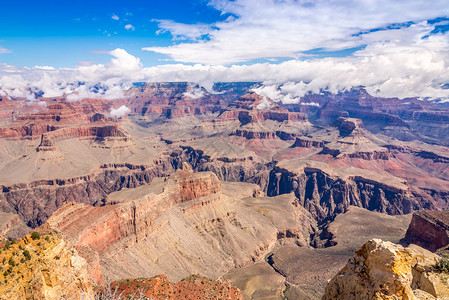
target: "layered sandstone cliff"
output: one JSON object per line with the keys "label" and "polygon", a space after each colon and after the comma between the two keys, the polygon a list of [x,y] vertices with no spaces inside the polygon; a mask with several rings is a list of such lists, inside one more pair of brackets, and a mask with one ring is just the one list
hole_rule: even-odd
{"label": "layered sandstone cliff", "polygon": [[449,211],[419,211],[414,213],[405,237],[405,242],[416,244],[431,251],[435,251],[448,245],[449,245]]}
{"label": "layered sandstone cliff", "polygon": [[280,238],[293,238],[303,245],[307,244],[315,226],[312,216],[296,203],[293,194],[270,198],[250,198],[258,194],[254,185],[242,184],[233,185],[225,184],[224,189],[214,174],[210,172],[193,173],[185,163],[183,168],[168,178],[156,180],[150,185],[111,194],[106,200],[105,207],[93,207],[82,204],[67,204],[54,213],[46,223],[52,228],[63,233],[89,262],[91,275],[97,283],[103,283],[104,279],[113,280],[130,277],[149,277],[159,274],[165,274],[171,279],[178,280],[188,275],[197,273],[213,278],[221,276],[231,268],[243,266],[259,259],[274,247]]}

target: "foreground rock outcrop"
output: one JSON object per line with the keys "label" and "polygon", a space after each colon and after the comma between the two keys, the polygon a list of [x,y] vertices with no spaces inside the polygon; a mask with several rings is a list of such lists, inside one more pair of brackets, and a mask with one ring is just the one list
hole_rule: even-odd
{"label": "foreground rock outcrop", "polygon": [[323,300],[332,299],[435,299],[449,299],[448,274],[434,272],[433,266],[439,257],[428,251],[416,246],[405,248],[399,245],[377,239],[373,239],[363,245],[348,262],[344,268],[331,280],[326,288]]}
{"label": "foreground rock outcrop", "polygon": [[28,235],[14,244],[7,243],[0,251],[0,299],[94,299],[94,294],[88,272],[86,260],[79,256],[65,241],[55,234],[39,235],[33,232],[33,235]]}

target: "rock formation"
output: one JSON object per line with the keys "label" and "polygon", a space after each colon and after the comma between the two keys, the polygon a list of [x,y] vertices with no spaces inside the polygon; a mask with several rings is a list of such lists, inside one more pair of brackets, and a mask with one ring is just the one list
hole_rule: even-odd
{"label": "rock formation", "polygon": [[0,264],[1,268],[0,277],[0,299],[70,299],[74,298],[79,299],[94,299],[94,295],[85,259],[81,257],[62,239],[58,235],[54,234],[37,235],[33,233],[33,235],[28,235],[14,244],[8,244],[1,249],[0,258]]}
{"label": "rock formation", "polygon": [[[260,296],[278,294],[286,288],[290,297],[316,297],[322,290],[322,285],[362,241],[350,245],[339,237],[335,228],[354,228],[348,225],[338,225],[342,218],[369,219],[372,224],[361,224],[363,231],[351,231],[357,235],[375,238],[375,219],[396,223],[394,242],[403,236],[403,215],[422,209],[439,211],[449,209],[449,162],[447,106],[412,98],[403,100],[373,97],[361,88],[338,93],[307,94],[300,101],[303,105],[275,102],[250,90],[256,83],[216,83],[211,92],[192,83],[137,83],[119,100],[88,99],[68,102],[66,98],[41,98],[29,104],[25,99],[0,99],[0,211],[6,213],[0,229],[4,236],[13,238],[50,220],[56,230],[63,232],[90,264],[90,270],[96,282],[136,276],[146,277],[164,273],[172,280],[178,280],[195,272],[215,279],[236,267],[244,268],[243,275],[262,271],[259,277],[239,277],[238,282],[247,284],[243,295]],[[111,117],[111,109],[126,105],[131,111],[125,118]],[[438,243],[444,240],[444,232],[436,230],[430,218],[424,226],[436,235]],[[262,286],[253,282],[257,278],[272,278],[272,285]],[[312,269],[321,260],[330,262],[326,269]],[[425,240],[432,237],[419,232],[418,226],[412,227],[416,235]],[[189,162],[193,173],[187,169],[174,173]],[[305,269],[295,261],[309,260]],[[261,259],[272,250],[269,263]],[[317,270],[318,280],[308,270]],[[258,287],[259,291],[250,291],[251,287]]]}
{"label": "rock formation", "polygon": [[27,227],[19,215],[16,214],[0,212],[0,239],[4,238],[9,239],[19,239],[27,234],[32,228]]}
{"label": "rock formation", "polygon": [[449,211],[419,211],[414,213],[410,224],[404,239],[406,242],[416,244],[424,248],[434,252],[439,249],[449,245]]}
{"label": "rock formation", "polygon": [[444,299],[449,296],[448,274],[435,273],[432,268],[437,258],[434,254],[418,247],[403,248],[402,246],[376,239],[373,239],[364,244],[361,249],[356,252],[353,258],[349,260],[347,264],[329,283],[322,299],[428,299]]}
{"label": "rock formation", "polygon": [[[89,261],[91,273],[97,283],[103,283],[103,277],[113,280],[129,277],[149,277],[159,274],[165,274],[171,279],[178,280],[187,275],[198,273],[214,278],[224,274],[230,268],[244,266],[259,259],[274,247],[279,238],[294,238],[305,246],[314,228],[314,221],[304,209],[296,204],[292,195],[269,198],[251,198],[255,193],[253,185],[239,184],[240,193],[233,192],[236,187],[225,184],[223,189],[221,184],[212,172],[193,173],[184,163],[184,169],[163,180],[158,180],[150,185],[111,194],[106,200],[106,206],[96,208],[82,204],[67,204],[54,213],[46,223],[50,228],[62,232]],[[262,211],[271,211],[266,217]]]}
{"label": "rock formation", "polygon": [[123,297],[146,297],[150,299],[195,299],[242,300],[242,292],[237,288],[232,286],[229,282],[215,281],[201,276],[195,275],[190,276],[176,283],[170,282],[166,276],[162,275],[147,279],[125,279],[111,283],[110,290]]}

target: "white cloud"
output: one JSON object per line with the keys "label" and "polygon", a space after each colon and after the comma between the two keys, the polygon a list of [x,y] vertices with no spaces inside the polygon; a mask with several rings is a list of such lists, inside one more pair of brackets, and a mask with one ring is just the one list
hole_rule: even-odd
{"label": "white cloud", "polygon": [[5,48],[1,46],[0,47],[0,54],[5,53],[11,53],[11,50]]}
{"label": "white cloud", "polygon": [[157,32],[158,34],[166,32],[170,32],[174,39],[185,40],[197,40],[203,36],[208,34],[211,29],[211,25],[201,24],[182,24],[174,22],[170,20],[153,20],[159,23],[159,28],[160,28]]}
{"label": "white cloud", "polygon": [[119,20],[120,19],[118,15],[114,14],[113,14],[111,18],[111,19],[115,20]]}
{"label": "white cloud", "polygon": [[187,91],[182,94],[185,96],[194,99],[198,99],[204,97],[205,95],[205,91],[199,85],[190,83],[188,85]]}
{"label": "white cloud", "polygon": [[302,102],[298,104],[301,104],[299,105],[308,106],[315,106],[319,107],[320,106],[319,103],[315,102]]}
{"label": "white cloud", "polygon": [[[123,91],[131,87],[133,82],[185,81],[198,83],[211,93],[214,82],[253,81],[264,82],[264,86],[255,90],[260,94],[285,103],[298,103],[307,92],[319,93],[323,90],[335,93],[356,86],[365,86],[369,93],[376,96],[404,98],[418,96],[426,98],[436,98],[449,99],[449,90],[442,87],[449,82],[449,32],[427,36],[434,29],[434,25],[423,22],[409,27],[392,30],[390,36],[382,32],[373,32],[365,34],[362,38],[369,42],[368,46],[349,57],[309,59],[305,60],[289,60],[278,64],[266,63],[258,63],[250,65],[234,65],[230,66],[197,64],[193,65],[177,64],[162,65],[151,67],[143,67],[139,59],[122,49],[116,49],[108,53],[113,56],[110,61],[104,64],[95,64],[83,65],[73,68],[52,69],[48,67],[22,68],[0,63],[0,95],[14,98],[23,97],[33,101],[37,96],[52,97],[67,95],[70,100],[89,98],[117,99],[123,97]],[[198,97],[206,91],[192,84],[185,95],[191,97]]]}
{"label": "white cloud", "polygon": [[128,24],[124,26],[125,29],[129,31],[134,31],[135,29],[135,28],[132,24]]}
{"label": "white cloud", "polygon": [[34,69],[49,70],[55,70],[55,68],[50,66],[39,66],[37,65],[33,67]]}
{"label": "white cloud", "polygon": [[68,68],[54,69],[47,67],[21,68],[4,64],[0,64],[0,95],[15,98],[23,97],[32,100],[38,95],[45,97],[54,97],[67,95],[69,100],[78,100],[86,98],[94,98],[115,99],[123,97],[123,90],[130,88],[133,82],[142,80],[142,66],[139,59],[131,55],[122,49],[116,49],[108,53],[114,57],[106,64],[99,64],[83,65],[74,69]]}
{"label": "white cloud", "polygon": [[[213,0],[208,3],[224,14],[228,13],[236,17],[230,17],[223,21],[210,24],[185,24],[167,20],[158,22],[162,31],[171,32],[174,38],[179,39],[195,40],[207,34],[208,39],[201,39],[195,42],[186,42],[164,47],[146,47],[142,49],[167,55],[176,61],[191,63],[216,64],[230,64],[254,59],[283,57],[298,58],[302,56],[302,52],[318,48],[328,50],[340,50],[364,45],[367,41],[362,32],[368,32],[373,29],[383,28],[395,23],[418,22],[449,15],[449,6],[446,0],[427,1],[423,0],[316,0],[312,1],[300,0]],[[381,35],[390,32],[390,30],[382,30]],[[375,39],[376,35],[371,34],[371,40]]]}
{"label": "white cloud", "polygon": [[132,111],[127,107],[128,106],[123,105],[116,109],[112,109],[112,107],[110,113],[111,116],[116,118],[120,118]]}

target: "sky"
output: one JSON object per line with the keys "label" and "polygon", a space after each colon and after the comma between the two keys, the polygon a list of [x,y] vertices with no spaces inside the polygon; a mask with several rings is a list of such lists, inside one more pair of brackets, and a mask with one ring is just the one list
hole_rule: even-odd
{"label": "sky", "polygon": [[427,99],[449,100],[449,3],[445,0],[238,0],[144,1],[47,0],[35,1],[25,0],[4,2],[0,22],[0,95],[12,98],[23,97],[33,101],[39,96],[53,97],[65,94],[76,100],[88,97],[119,98],[135,81],[192,81],[200,84],[211,92],[213,83],[219,81],[264,81],[264,87],[257,92],[279,101],[293,103],[306,93],[325,90],[336,92],[362,85],[372,94],[387,97],[421,97]]}

